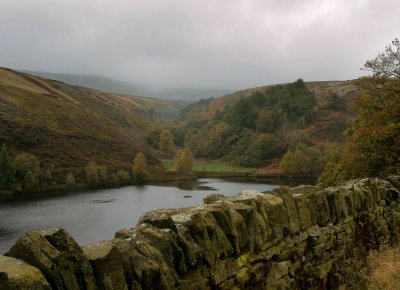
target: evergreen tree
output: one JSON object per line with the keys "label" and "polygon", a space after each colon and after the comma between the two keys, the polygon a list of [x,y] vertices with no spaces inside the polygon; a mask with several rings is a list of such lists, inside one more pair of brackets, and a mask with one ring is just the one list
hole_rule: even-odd
{"label": "evergreen tree", "polygon": [[256,125],[257,118],[257,114],[256,110],[248,100],[242,97],[238,102],[231,107],[225,116],[225,121],[235,127],[240,128],[244,128],[255,129]]}
{"label": "evergreen tree", "polygon": [[15,171],[8,152],[7,148],[5,144],[3,144],[0,153],[0,188],[5,188],[10,189],[14,185],[15,179]]}
{"label": "evergreen tree", "polygon": [[277,131],[280,127],[282,122],[281,121],[281,114],[279,114],[277,110],[273,110],[263,109],[263,110],[259,112],[257,120],[256,129],[256,131],[266,133],[272,133]]}

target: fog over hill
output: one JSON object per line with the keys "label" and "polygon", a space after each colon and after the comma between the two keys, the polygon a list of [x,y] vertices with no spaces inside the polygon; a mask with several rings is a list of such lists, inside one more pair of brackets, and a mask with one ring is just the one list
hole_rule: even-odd
{"label": "fog over hill", "polygon": [[235,90],[223,89],[215,89],[211,88],[207,89],[195,88],[179,88],[164,90],[156,90],[132,83],[97,75],[57,73],[25,70],[19,70],[24,72],[49,79],[52,79],[75,85],[97,89],[103,92],[141,96],[153,97],[165,99],[187,100],[194,101],[203,98],[215,97],[225,95],[233,92]]}

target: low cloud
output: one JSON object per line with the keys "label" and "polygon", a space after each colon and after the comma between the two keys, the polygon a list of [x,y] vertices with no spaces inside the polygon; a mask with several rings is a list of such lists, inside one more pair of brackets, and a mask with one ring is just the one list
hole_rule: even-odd
{"label": "low cloud", "polygon": [[163,1],[95,0],[37,0],[33,1],[13,0],[1,0],[0,5],[0,66],[23,69],[68,73],[95,74],[132,82],[157,90],[184,87],[237,89],[266,84],[287,82],[302,77],[306,80],[332,80],[356,78],[361,75],[360,68],[366,60],[375,57],[393,38],[398,37],[400,2],[395,0],[357,0],[353,1],[337,0],[270,1],[250,0]]}

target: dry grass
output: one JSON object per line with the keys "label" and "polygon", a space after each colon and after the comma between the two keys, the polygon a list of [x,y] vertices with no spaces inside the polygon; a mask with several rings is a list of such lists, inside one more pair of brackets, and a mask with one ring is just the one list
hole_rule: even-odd
{"label": "dry grass", "polygon": [[379,251],[371,252],[368,258],[368,264],[369,272],[366,278],[367,289],[375,290],[376,289],[382,290],[387,289],[400,289],[400,246],[392,248]]}

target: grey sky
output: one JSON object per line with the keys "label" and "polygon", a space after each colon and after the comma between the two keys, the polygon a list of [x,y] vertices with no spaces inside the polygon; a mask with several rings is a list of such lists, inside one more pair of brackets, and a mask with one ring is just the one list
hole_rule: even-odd
{"label": "grey sky", "polygon": [[371,59],[396,37],[400,37],[400,0],[201,0],[141,0],[0,0],[0,66],[22,69],[67,73],[96,74],[131,82],[155,89],[164,89],[180,87],[240,89],[266,84],[292,81],[300,77],[306,80],[332,80],[357,78],[361,73],[359,69],[367,59]]}

